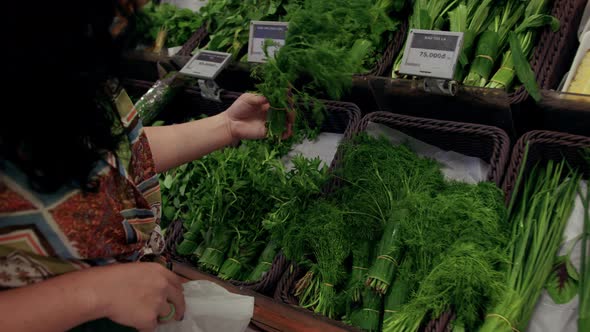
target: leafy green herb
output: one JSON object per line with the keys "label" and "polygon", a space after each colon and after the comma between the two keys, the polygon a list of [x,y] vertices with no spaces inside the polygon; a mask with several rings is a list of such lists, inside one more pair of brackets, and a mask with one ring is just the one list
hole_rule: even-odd
{"label": "leafy green herb", "polygon": [[[496,306],[489,310],[484,323],[480,331],[511,331],[515,329],[524,330],[528,323],[538,298],[553,267],[553,261],[562,240],[563,233],[572,209],[580,178],[580,174],[565,171],[565,162],[557,163],[550,161],[545,168],[537,167],[525,175],[522,167],[517,184],[517,192],[513,195],[509,210],[509,220],[512,227],[511,241],[507,251],[510,262],[505,275],[507,290],[500,298]],[[528,152],[523,159],[527,159]]]}

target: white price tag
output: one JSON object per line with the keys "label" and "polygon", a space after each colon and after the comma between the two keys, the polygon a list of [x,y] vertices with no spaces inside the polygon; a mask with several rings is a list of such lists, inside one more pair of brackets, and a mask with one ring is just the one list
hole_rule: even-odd
{"label": "white price tag", "polygon": [[287,36],[288,22],[253,21],[250,23],[250,32],[248,54],[248,61],[261,63],[266,61],[265,48],[265,44],[266,40],[272,40],[272,45],[267,48],[268,55],[272,57],[281,47],[285,45],[285,41]]}
{"label": "white price tag", "polygon": [[181,69],[180,73],[188,76],[208,80],[214,80],[220,72],[227,66],[232,55],[228,53],[201,50],[191,58],[187,64]]}
{"label": "white price tag", "polygon": [[436,31],[412,29],[409,34],[404,53],[400,70],[400,74],[415,76],[452,80],[454,76],[457,63],[462,48],[463,40],[463,32],[458,32]]}

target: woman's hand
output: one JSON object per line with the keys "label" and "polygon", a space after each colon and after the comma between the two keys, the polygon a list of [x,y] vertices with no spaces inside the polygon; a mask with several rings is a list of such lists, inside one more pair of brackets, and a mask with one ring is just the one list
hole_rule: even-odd
{"label": "woman's hand", "polygon": [[[194,160],[243,139],[261,139],[266,137],[267,132],[266,123],[267,113],[270,108],[268,100],[261,96],[247,93],[242,95],[224,112],[218,115],[178,125],[143,128],[148,139],[157,172],[160,173]],[[286,112],[287,124],[283,137],[285,139],[291,136],[295,114]]]}
{"label": "woman's hand", "polygon": [[117,323],[135,328],[141,331],[153,331],[159,323],[158,318],[165,317],[171,313],[171,304],[175,306],[176,313],[170,321],[179,320],[184,316],[185,304],[181,278],[161,265],[154,263],[130,263],[104,267],[95,268],[87,270],[93,283],[89,283],[88,287],[94,287],[98,307],[101,313],[106,317]]}
{"label": "woman's hand", "polygon": [[[248,93],[245,93],[239,97],[227,111],[221,114],[226,118],[229,134],[234,142],[243,139],[261,139],[266,137],[267,130],[266,125],[267,112],[270,108],[270,104],[266,98],[262,96]],[[283,139],[290,137],[292,133],[292,128],[294,120],[294,113],[290,112],[287,116],[288,118],[286,130],[283,135]]]}

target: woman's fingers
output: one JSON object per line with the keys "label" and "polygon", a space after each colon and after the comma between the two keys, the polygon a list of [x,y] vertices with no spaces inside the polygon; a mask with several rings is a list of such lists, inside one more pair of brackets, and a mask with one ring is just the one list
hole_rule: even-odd
{"label": "woman's fingers", "polygon": [[168,291],[168,301],[174,305],[176,313],[175,314],[174,319],[176,320],[180,320],[184,315],[186,307],[185,301],[184,294],[176,288],[174,287],[170,287]]}

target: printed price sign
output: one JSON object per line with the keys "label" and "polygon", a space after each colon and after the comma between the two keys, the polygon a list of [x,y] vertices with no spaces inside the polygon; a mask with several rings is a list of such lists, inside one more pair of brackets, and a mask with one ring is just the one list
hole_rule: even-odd
{"label": "printed price sign", "polygon": [[208,80],[214,80],[221,71],[229,62],[231,54],[227,53],[210,51],[200,51],[193,56],[185,66],[181,69],[180,73],[192,77]]}
{"label": "printed price sign", "polygon": [[462,48],[463,40],[463,32],[457,32],[435,31],[412,29],[409,34],[404,53],[399,73],[407,75],[451,80],[453,79],[458,59]]}
{"label": "printed price sign", "polygon": [[265,44],[268,39],[273,43],[267,48],[268,55],[272,57],[285,43],[288,27],[288,22],[252,21],[250,25],[250,32],[248,54],[248,61],[261,63],[266,61],[265,48]]}

